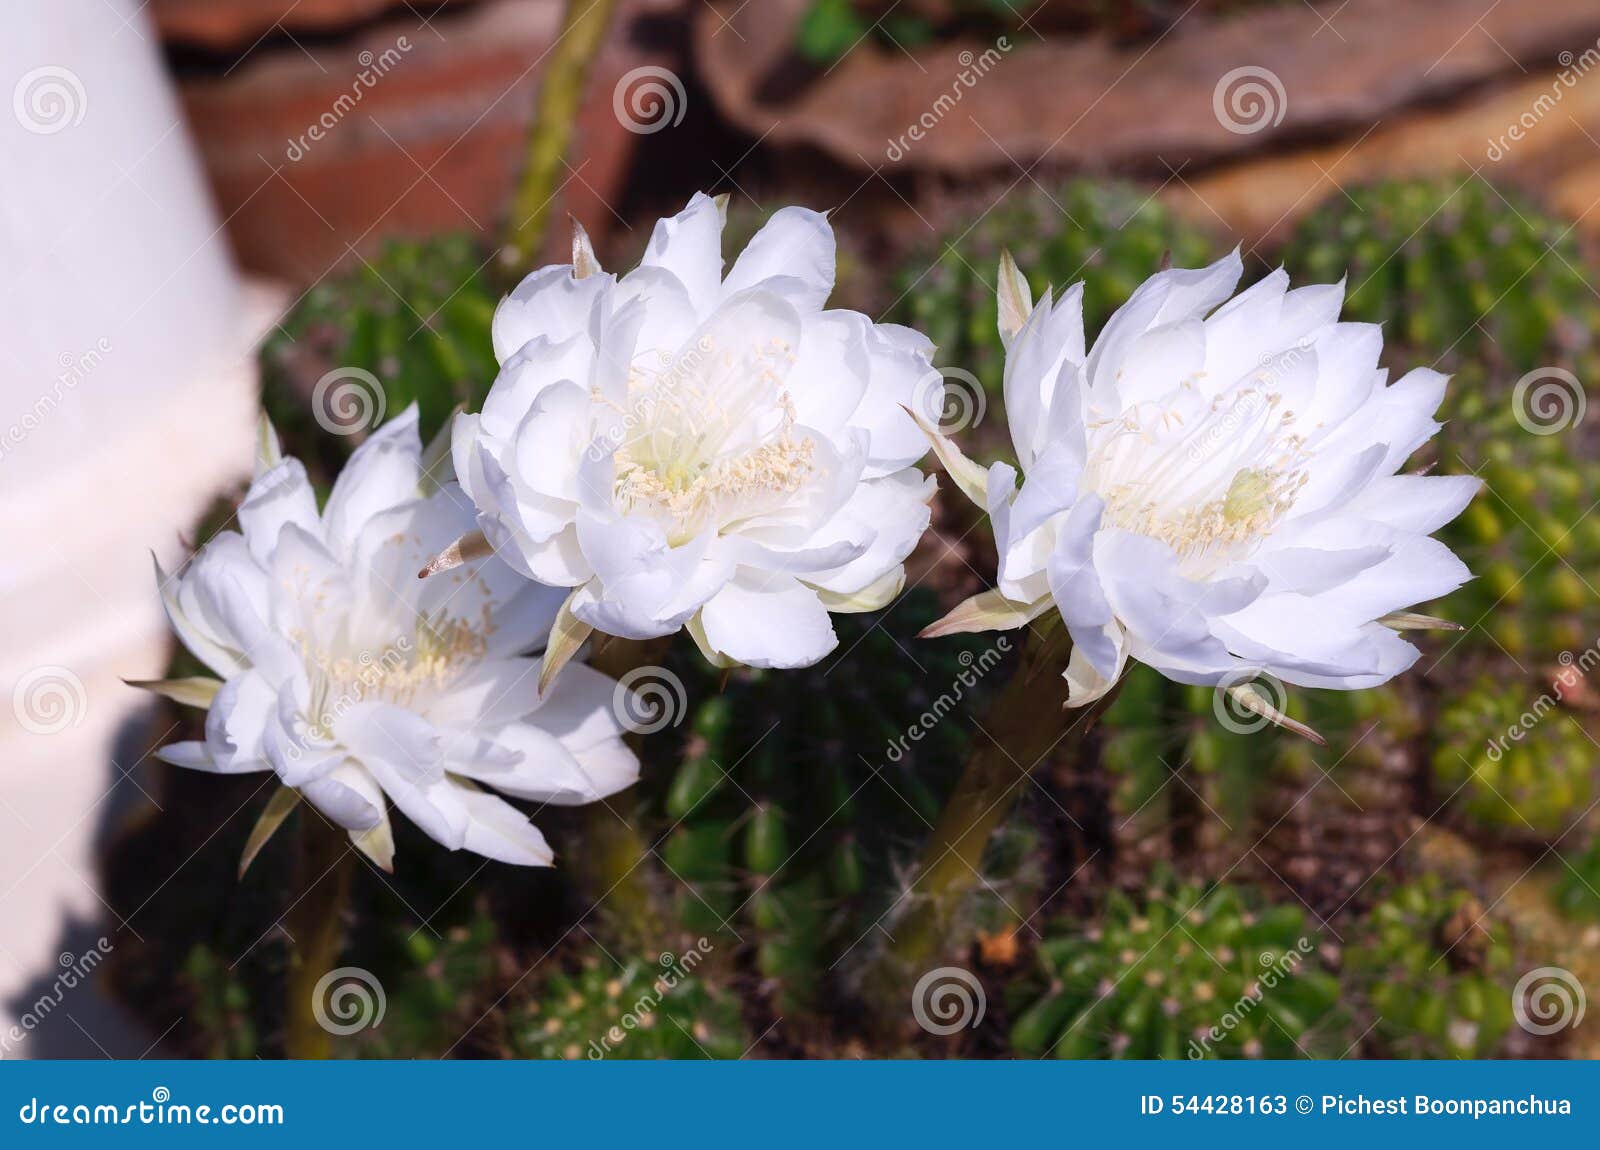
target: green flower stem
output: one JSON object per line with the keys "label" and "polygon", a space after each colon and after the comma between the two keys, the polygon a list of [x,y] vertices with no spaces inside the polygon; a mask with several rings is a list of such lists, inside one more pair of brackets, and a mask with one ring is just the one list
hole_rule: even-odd
{"label": "green flower stem", "polygon": [[[571,864],[581,884],[603,907],[620,940],[644,947],[660,939],[665,924],[656,899],[655,868],[649,858],[650,844],[640,830],[641,812],[632,788],[582,808],[582,838],[572,853]],[[670,647],[671,636],[643,641],[604,636],[598,638],[589,665],[616,680],[632,671],[660,665]],[[636,753],[641,752],[644,735],[634,734],[628,738]]]}
{"label": "green flower stem", "polygon": [[285,1052],[291,1059],[326,1060],[331,1054],[331,1034],[318,1020],[317,983],[338,964],[343,936],[343,916],[348,903],[354,852],[346,832],[303,803],[299,815],[299,854],[295,889],[303,893],[285,915],[284,926],[291,940],[287,981]]}
{"label": "green flower stem", "polygon": [[588,69],[602,42],[615,0],[569,0],[556,43],[544,65],[534,120],[527,143],[525,164],[506,223],[500,255],[501,280],[511,286],[531,267],[543,242],[553,200],[560,185],[560,173],[583,95]]}
{"label": "green flower stem", "polygon": [[885,925],[891,939],[871,960],[862,980],[866,998],[898,1026],[911,983],[942,957],[968,941],[956,936],[962,904],[981,881],[984,851],[992,835],[1013,808],[1030,770],[1060,747],[1075,746],[1111,697],[1083,710],[1063,711],[1067,688],[1062,678],[1071,652],[1071,641],[1058,616],[1052,614],[1027,633],[1021,664],[976,730],[970,757],[926,843],[902,902],[902,912]]}

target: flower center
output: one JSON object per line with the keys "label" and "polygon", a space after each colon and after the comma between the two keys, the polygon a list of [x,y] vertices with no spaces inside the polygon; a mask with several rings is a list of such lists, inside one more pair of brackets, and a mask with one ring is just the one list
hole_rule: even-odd
{"label": "flower center", "polygon": [[795,355],[782,339],[724,349],[709,335],[677,358],[663,356],[666,365],[657,371],[635,367],[629,378],[629,401],[624,411],[625,437],[616,454],[616,503],[625,513],[640,511],[660,521],[673,547],[704,532],[779,506],[802,487],[814,472],[815,442],[796,434],[793,403],[781,384]]}
{"label": "flower center", "polygon": [[1092,426],[1087,482],[1106,502],[1106,523],[1164,541],[1176,552],[1186,577],[1202,577],[1253,548],[1283,520],[1308,477],[1305,468],[1309,456],[1302,437],[1293,432],[1294,413],[1281,410],[1281,395],[1255,387],[1244,387],[1206,402],[1187,384],[1164,407],[1147,402]]}
{"label": "flower center", "polygon": [[486,650],[489,631],[487,607],[482,621],[476,624],[461,618],[419,620],[414,637],[401,635],[382,648],[362,650],[353,655],[316,646],[303,634],[297,636],[303,664],[310,680],[311,704],[306,719],[312,739],[332,742],[337,721],[360,702],[386,702],[412,711],[422,708],[432,697],[451,686],[465,669],[481,661]]}

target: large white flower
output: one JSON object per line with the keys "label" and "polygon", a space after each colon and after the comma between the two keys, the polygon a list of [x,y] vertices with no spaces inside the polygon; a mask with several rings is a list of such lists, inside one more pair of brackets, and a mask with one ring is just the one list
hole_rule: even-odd
{"label": "large white flower", "polygon": [[1230,684],[1261,670],[1298,686],[1349,689],[1378,685],[1410,666],[1419,654],[1396,630],[1434,622],[1402,610],[1452,591],[1470,576],[1461,562],[1429,534],[1459,514],[1480,486],[1475,478],[1396,474],[1409,456],[1433,435],[1446,377],[1418,368],[1391,385],[1378,365],[1382,332],[1374,325],[1338,322],[1343,284],[1290,289],[1281,268],[1230,300],[1243,269],[1236,253],[1204,269],[1162,271],[1139,288],[1086,350],[1080,285],[1035,304],[1009,255],[1000,262],[1001,330],[1008,344],[1003,397],[1023,480],[1004,462],[982,471],[945,439],[935,446],[960,485],[990,512],[999,554],[998,589],[966,603],[930,631],[938,633],[1019,625],[1055,606],[1070,632],[1069,703],[1079,706],[1105,694],[1130,656],[1185,684]]}
{"label": "large white flower", "polygon": [[160,757],[181,766],[222,773],[273,771],[386,866],[392,850],[386,799],[441,844],[512,863],[548,866],[553,856],[542,835],[518,809],[483,788],[538,802],[574,805],[602,798],[634,782],[638,768],[613,709],[614,682],[587,667],[573,667],[553,689],[541,696],[532,652],[542,646],[560,603],[560,591],[529,583],[495,558],[464,565],[435,579],[418,581],[417,567],[473,524],[472,507],[453,485],[425,495],[415,407],[380,429],[352,455],[320,512],[300,461],[279,456],[276,437],[264,427],[262,461],[238,514],[242,532],[222,531],[174,578],[157,571],[168,616],[182,642],[221,679],[154,685],[177,698],[209,704],[204,740],[167,745]]}
{"label": "large white flower", "polygon": [[904,405],[937,409],[943,393],[923,336],[846,310],[823,310],[834,283],[833,233],[824,215],[792,206],[776,213],[723,276],[723,203],[698,194],[681,214],[658,223],[638,268],[619,278],[600,270],[581,230],[574,241],[574,264],[543,268],[529,276],[497,309],[492,333],[502,370],[479,415],[457,417],[453,445],[456,474],[478,508],[481,531],[498,554],[533,580],[574,588],[552,644],[551,670],[591,629],[635,639],[667,635],[686,625],[708,657],[720,662],[786,668],[814,663],[837,643],[828,612],[878,609],[904,584],[903,561],[928,524],[933,481],[911,467],[928,446]]}

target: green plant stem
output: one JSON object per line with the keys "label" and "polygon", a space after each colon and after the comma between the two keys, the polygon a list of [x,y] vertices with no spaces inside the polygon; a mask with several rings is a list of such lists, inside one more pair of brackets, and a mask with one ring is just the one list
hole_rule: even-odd
{"label": "green plant stem", "polygon": [[903,900],[904,911],[886,926],[891,940],[871,959],[862,983],[867,999],[889,1020],[906,1016],[904,993],[935,961],[967,941],[952,935],[963,902],[981,880],[984,851],[993,833],[1013,808],[1028,773],[1057,747],[1082,737],[1110,697],[1085,710],[1062,712],[1067,690],[1062,677],[1071,653],[1071,641],[1059,618],[1052,615],[1026,637],[1020,666],[979,726],[966,764],[925,845]]}
{"label": "green plant stem", "polygon": [[608,27],[615,0],[569,0],[557,41],[545,64],[523,169],[506,224],[500,255],[501,280],[509,286],[515,283],[538,256],[581,101],[588,71]]}
{"label": "green plant stem", "polygon": [[[597,900],[603,902],[607,918],[621,940],[644,947],[660,939],[664,920],[657,904],[653,865],[649,859],[650,844],[639,828],[642,815],[632,788],[582,809],[582,840],[573,853],[573,866],[583,887]],[[595,669],[618,680],[633,670],[660,665],[670,646],[671,636],[647,640],[632,640],[609,636],[600,638],[588,663]],[[628,738],[635,751],[640,752],[644,735],[634,734]]]}
{"label": "green plant stem", "polygon": [[303,893],[285,915],[284,926],[291,939],[288,974],[285,1052],[289,1058],[315,1060],[331,1057],[331,1034],[318,1020],[317,983],[338,964],[343,936],[343,916],[348,900],[354,854],[347,833],[304,804],[299,814],[299,848],[296,889]]}

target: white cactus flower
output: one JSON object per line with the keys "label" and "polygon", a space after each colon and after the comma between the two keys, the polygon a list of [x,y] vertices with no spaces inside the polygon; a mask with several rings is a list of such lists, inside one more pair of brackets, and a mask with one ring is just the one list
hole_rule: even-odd
{"label": "white cactus flower", "polygon": [[158,753],[174,765],[221,773],[272,771],[387,868],[392,855],[388,802],[443,845],[519,865],[549,865],[553,854],[537,827],[491,790],[540,803],[577,804],[597,800],[633,783],[639,770],[613,709],[614,681],[586,667],[575,667],[548,693],[537,689],[537,658],[560,604],[561,592],[529,583],[494,557],[462,566],[436,579],[418,581],[417,567],[473,523],[472,507],[453,484],[426,495],[414,406],[379,430],[352,455],[320,512],[301,462],[280,457],[276,437],[264,424],[262,460],[238,515],[242,532],[219,532],[176,577],[157,572],[170,621],[183,644],[219,677],[142,685],[208,709],[204,740],[170,744]]}
{"label": "white cactus flower", "polygon": [[1375,325],[1338,322],[1343,284],[1290,289],[1281,269],[1233,297],[1243,267],[1236,252],[1205,269],[1162,271],[1139,288],[1087,349],[1082,324],[1082,284],[1033,305],[1026,282],[1006,255],[1000,271],[1001,330],[1008,345],[1003,394],[1020,471],[1002,462],[983,470],[937,435],[936,449],[956,480],[991,516],[999,552],[998,589],[976,597],[929,630],[933,634],[1018,626],[1054,607],[1070,632],[1069,705],[1083,705],[1104,695],[1132,657],[1180,683],[1226,686],[1259,671],[1305,687],[1353,689],[1379,685],[1412,665],[1419,652],[1396,631],[1438,621],[1396,613],[1456,589],[1470,574],[1446,546],[1428,536],[1463,510],[1480,485],[1474,477],[1398,475],[1407,458],[1433,435],[1446,377],[1421,368],[1390,384],[1379,366],[1381,331]]}
{"label": "white cactus flower", "polygon": [[721,663],[790,668],[815,663],[837,643],[828,613],[877,609],[903,586],[905,559],[928,524],[933,481],[911,466],[928,447],[905,405],[937,409],[943,383],[930,367],[930,344],[915,332],[824,305],[833,288],[835,253],[832,231],[824,215],[794,206],[775,213],[723,276],[723,204],[698,194],[680,215],[658,222],[639,267],[619,278],[600,270],[580,229],[572,263],[533,272],[498,308],[492,333],[502,370],[479,415],[458,416],[452,441],[456,474],[478,509],[479,528],[496,553],[532,580],[572,588],[546,666],[550,675],[592,630],[640,640],[688,628],[708,658]]}

